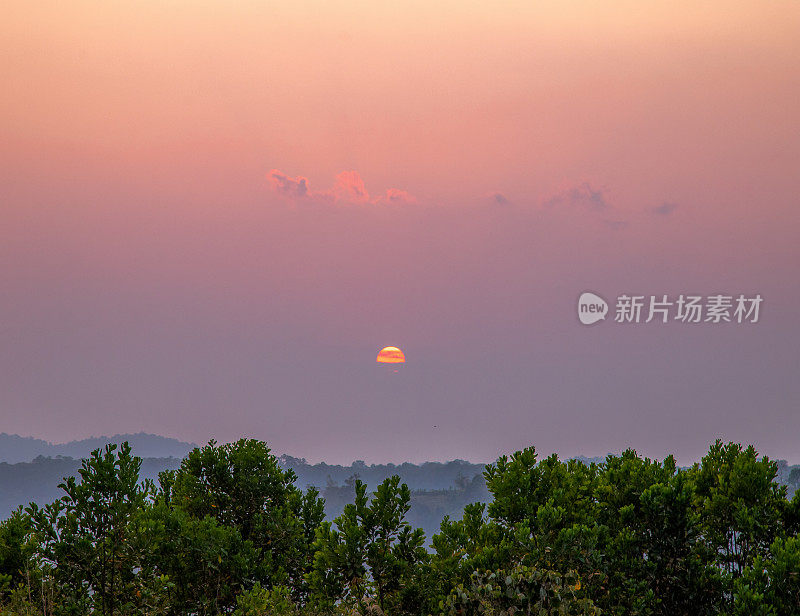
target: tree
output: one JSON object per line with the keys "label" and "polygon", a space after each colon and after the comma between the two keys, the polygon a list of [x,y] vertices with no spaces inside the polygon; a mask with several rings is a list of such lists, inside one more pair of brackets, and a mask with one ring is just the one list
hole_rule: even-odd
{"label": "tree", "polygon": [[32,526],[30,517],[20,508],[13,512],[10,517],[0,523],[0,593],[30,582],[30,574],[33,567],[33,558],[36,547],[31,540]]}
{"label": "tree", "polygon": [[400,478],[395,475],[382,482],[371,500],[367,497],[366,484],[357,479],[355,483],[355,502],[345,506],[343,513],[331,523],[324,521],[317,532],[317,539],[314,546],[316,552],[313,572],[310,577],[316,603],[329,609],[339,602],[354,606],[363,614],[372,595],[381,611],[393,614],[415,613],[425,600],[419,593],[417,568],[426,558],[423,532],[419,529],[412,529],[405,519],[410,500],[410,492],[406,484],[400,485]]}
{"label": "tree", "polygon": [[243,541],[249,541],[257,551],[257,564],[252,575],[265,588],[281,585],[288,586],[297,602],[304,600],[308,592],[305,576],[312,568],[315,532],[324,516],[324,504],[314,487],[304,492],[294,486],[296,478],[291,469],[283,470],[265,443],[250,439],[243,439],[234,443],[218,446],[213,440],[205,447],[192,450],[176,472],[161,474],[162,491],[167,502],[197,519],[214,518],[219,525],[237,529]]}
{"label": "tree", "polygon": [[249,586],[258,562],[258,553],[249,541],[243,540],[237,528],[221,524],[211,516],[196,518],[182,510],[170,507],[161,497],[154,504],[141,510],[132,523],[136,544],[134,552],[139,555],[135,606],[144,613],[150,610],[155,614],[167,613],[176,615],[213,614],[226,613],[235,607],[237,595]]}
{"label": "tree", "polygon": [[[493,498],[488,507],[489,519],[500,527],[503,538],[487,550],[495,555],[494,568],[506,570],[517,565],[531,567],[537,570],[562,572],[573,571],[582,579],[587,593],[599,596],[607,590],[606,580],[608,567],[603,567],[604,545],[607,540],[608,529],[599,519],[598,501],[599,497],[600,468],[594,464],[587,465],[577,461],[560,462],[555,454],[538,463],[535,448],[531,447],[510,456],[501,456],[495,465],[487,465],[485,474],[487,486]],[[486,565],[487,558],[484,554],[481,558]]]}
{"label": "tree", "polygon": [[800,608],[800,537],[792,537],[785,539],[776,539],[770,547],[768,556],[758,556],[751,565],[744,569],[741,576],[734,582],[734,615],[739,616],[795,616]]}
{"label": "tree", "polygon": [[693,509],[694,487],[690,472],[678,471],[667,482],[655,484],[644,490],[640,497],[641,507],[641,523],[636,527],[641,539],[642,558],[642,578],[646,587],[652,591],[647,609],[655,615],[671,616],[682,614],[696,616],[709,615],[718,613],[721,584],[719,572],[713,564],[714,560],[702,540],[699,514]]}
{"label": "tree", "polygon": [[439,533],[433,536],[432,541],[434,553],[430,560],[429,569],[430,584],[435,589],[434,606],[438,606],[440,599],[447,597],[455,586],[468,584],[474,571],[496,570],[511,561],[510,550],[505,531],[500,525],[487,519],[485,515],[486,506],[481,503],[473,503],[465,507],[461,520],[444,519],[441,524]]}
{"label": "tree", "polygon": [[774,540],[783,533],[787,507],[786,487],[776,483],[777,465],[766,457],[760,458],[752,446],[745,448],[735,443],[724,444],[718,440],[692,471],[696,487],[695,504],[701,516],[703,536],[719,567],[731,578],[736,578],[757,557],[766,556]]}
{"label": "tree", "polygon": [[115,444],[93,451],[89,459],[83,461],[79,470],[80,482],[71,476],[58,486],[66,493],[63,497],[42,510],[34,504],[29,508],[34,530],[41,542],[40,551],[44,566],[51,571],[56,583],[70,600],[65,610],[74,614],[94,610],[109,616],[122,612],[133,595],[136,557],[131,548],[129,523],[138,510],[144,507],[153,487],[148,483],[139,485],[141,459],[132,455],[127,441],[118,448]]}
{"label": "tree", "polygon": [[504,616],[514,614],[536,614],[542,616],[595,616],[601,613],[581,592],[582,585],[577,575],[573,571],[563,575],[557,572],[518,565],[508,569],[484,573],[474,572],[470,585],[457,587],[442,605],[448,616],[460,616],[465,613],[487,616]]}
{"label": "tree", "polygon": [[[591,516],[600,531],[596,551],[603,556],[598,566],[603,575],[598,578],[602,583],[591,588],[596,604],[608,613],[619,614],[658,613],[657,607],[661,599],[657,594],[668,590],[671,583],[664,566],[674,567],[679,564],[669,559],[681,558],[687,553],[686,536],[680,526],[687,523],[680,505],[689,506],[674,493],[672,486],[676,469],[675,460],[670,456],[662,462],[641,457],[633,450],[628,449],[618,456],[608,456],[598,470],[598,478],[595,489],[596,510]],[[666,532],[678,531],[677,541],[671,541]],[[669,506],[667,511],[657,511],[658,505]],[[660,582],[663,588],[654,589],[653,582]]]}
{"label": "tree", "polygon": [[[582,591],[597,607],[610,614],[712,614],[722,591],[708,547],[703,543],[698,513],[694,509],[693,475],[678,471],[672,456],[661,462],[642,458],[630,449],[617,456],[608,456],[603,464],[586,464],[576,461],[561,462],[554,455],[538,463],[535,449],[529,448],[486,467],[486,481],[493,500],[489,505],[487,525],[496,524],[501,536],[465,560],[477,571],[506,571],[517,566],[530,567],[537,571],[572,572],[582,580]],[[437,536],[433,546],[443,543]]]}

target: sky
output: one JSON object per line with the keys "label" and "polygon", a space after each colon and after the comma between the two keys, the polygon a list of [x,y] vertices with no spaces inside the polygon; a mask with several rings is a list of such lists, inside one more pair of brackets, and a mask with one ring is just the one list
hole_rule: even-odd
{"label": "sky", "polygon": [[[141,430],[198,442],[264,438],[276,452],[331,462],[391,462],[460,459],[487,461],[533,444],[544,454],[596,456],[632,447],[644,455],[694,462],[716,438],[752,443],[769,456],[800,464],[799,342],[800,184],[800,5],[796,2],[380,2],[11,2],[0,28],[0,431],[60,441]],[[614,302],[621,294],[677,298],[681,294],[763,296],[758,323],[616,323]],[[609,317],[589,327],[577,320],[577,297],[592,290],[610,303]],[[402,348],[407,362],[400,367],[376,364],[377,352],[388,345]]]}

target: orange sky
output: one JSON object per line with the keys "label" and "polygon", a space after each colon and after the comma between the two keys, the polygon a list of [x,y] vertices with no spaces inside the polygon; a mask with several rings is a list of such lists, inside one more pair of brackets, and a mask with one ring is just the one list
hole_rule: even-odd
{"label": "orange sky", "polygon": [[[395,342],[439,376],[413,387],[417,412],[431,414],[457,407],[477,420],[480,403],[508,409],[508,420],[481,430],[487,451],[526,445],[533,432],[550,435],[555,450],[592,454],[612,449],[630,418],[619,416],[605,436],[594,425],[575,438],[573,410],[586,400],[564,400],[553,387],[571,371],[587,375],[574,391],[589,392],[598,386],[579,358],[592,352],[558,307],[589,287],[650,292],[772,290],[774,321],[763,330],[775,346],[764,370],[781,376],[776,357],[790,357],[797,287],[800,169],[800,4],[793,0],[769,2],[288,2],[12,2],[5,2],[0,29],[0,282],[8,300],[0,305],[0,387],[5,386],[5,429],[60,440],[90,431],[159,430],[197,441],[271,431],[260,411],[275,397],[281,424],[279,448],[299,455],[317,444],[307,426],[320,425],[319,442],[329,442],[332,428],[313,414],[327,405],[342,409],[368,403],[356,389],[342,394],[342,378],[291,389],[291,378],[312,379],[303,367],[310,348],[373,366],[375,349]],[[541,401],[566,413],[563,426],[532,421],[529,369],[550,374]],[[799,393],[777,377],[753,381],[770,396],[781,422],[797,404]],[[467,457],[475,435],[465,428],[450,443],[418,444],[421,457]],[[698,347],[690,340],[659,361],[674,367],[680,354],[722,354],[733,339]],[[608,409],[642,406],[647,388],[624,400],[609,384]],[[719,411],[684,453],[700,451],[725,413]],[[750,364],[732,367],[727,402],[744,399],[737,386]],[[613,341],[618,353],[649,348],[653,340]],[[217,435],[216,408],[242,408]],[[783,437],[767,423],[758,439],[774,444]],[[672,421],[651,447],[667,447]],[[435,383],[464,396],[454,403]],[[711,396],[699,380],[690,395]],[[756,358],[763,340],[743,346]],[[375,444],[374,454],[404,455]],[[499,374],[498,356],[514,368]],[[742,419],[735,437],[752,428]],[[120,399],[125,410],[107,412]]]}
{"label": "orange sky", "polygon": [[[219,176],[242,168],[273,167],[323,183],[344,169],[357,169],[372,185],[397,185],[433,199],[468,199],[498,189],[520,200],[548,194],[585,179],[614,186],[620,202],[679,199],[700,185],[724,191],[734,177],[758,174],[760,183],[784,184],[798,153],[797,101],[800,12],[796,2],[597,2],[492,3],[248,2],[76,2],[71,4],[14,2],[4,8],[2,73],[5,93],[0,101],[4,158],[21,155],[61,166],[83,163],[147,174],[192,173],[213,164]],[[229,191],[220,177],[217,191]]]}

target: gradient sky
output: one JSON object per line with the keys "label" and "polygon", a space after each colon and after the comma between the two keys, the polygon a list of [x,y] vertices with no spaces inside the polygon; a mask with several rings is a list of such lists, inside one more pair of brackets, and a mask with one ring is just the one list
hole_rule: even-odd
{"label": "gradient sky", "polygon": [[[795,0],[768,2],[305,2],[12,2],[4,4],[0,34],[0,431],[64,441],[85,436],[144,430],[198,442],[251,436],[267,440],[276,451],[329,462],[467,459],[485,461],[534,443],[542,453],[600,455],[632,446],[646,455],[696,460],[716,437],[752,443],[771,456],[800,462],[800,287],[797,270],[800,259],[800,5]],[[763,294],[762,320],[756,325],[579,325],[574,302],[587,289],[613,300],[618,294]],[[376,353],[387,344],[401,347],[408,361],[395,373],[375,364]]]}

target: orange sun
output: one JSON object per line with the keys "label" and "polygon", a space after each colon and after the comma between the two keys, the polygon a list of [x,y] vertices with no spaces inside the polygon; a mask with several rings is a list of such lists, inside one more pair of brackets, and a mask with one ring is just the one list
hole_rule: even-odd
{"label": "orange sun", "polygon": [[394,364],[401,363],[405,363],[405,357],[403,353],[399,348],[392,346],[385,347],[378,353],[376,361],[379,363],[389,363]]}

